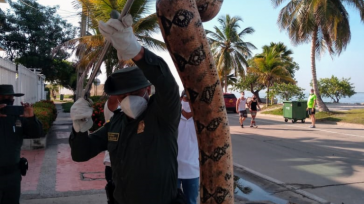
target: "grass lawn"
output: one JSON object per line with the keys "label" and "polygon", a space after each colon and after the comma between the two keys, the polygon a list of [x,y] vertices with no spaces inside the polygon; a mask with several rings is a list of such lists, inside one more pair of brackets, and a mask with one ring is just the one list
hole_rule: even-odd
{"label": "grass lawn", "polygon": [[69,113],[70,111],[70,109],[73,104],[73,102],[67,102],[62,104],[63,112]]}
{"label": "grass lawn", "polygon": [[[316,117],[317,121],[323,121],[342,122],[348,123],[363,124],[364,126],[364,109],[357,109],[353,110],[347,111],[342,111],[324,112],[318,112],[316,113]],[[283,110],[282,108],[278,108],[278,109],[266,111],[260,113],[265,114],[278,115],[283,116]]]}
{"label": "grass lawn", "polygon": [[267,104],[260,104],[261,108],[262,111],[266,110],[277,109],[280,107],[282,107],[282,104],[277,104],[267,106],[269,107],[264,106]]}

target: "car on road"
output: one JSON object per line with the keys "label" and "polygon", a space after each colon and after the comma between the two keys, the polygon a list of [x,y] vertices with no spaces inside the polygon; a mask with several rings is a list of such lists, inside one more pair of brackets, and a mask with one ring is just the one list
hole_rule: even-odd
{"label": "car on road", "polygon": [[237,99],[235,95],[232,93],[224,93],[223,96],[224,96],[225,106],[227,111],[234,111],[232,112],[236,113],[236,103]]}

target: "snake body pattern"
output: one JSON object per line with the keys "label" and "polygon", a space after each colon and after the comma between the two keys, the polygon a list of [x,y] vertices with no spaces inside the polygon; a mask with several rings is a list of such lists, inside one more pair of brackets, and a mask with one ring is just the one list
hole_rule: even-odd
{"label": "snake body pattern", "polygon": [[230,204],[234,203],[232,148],[228,120],[223,97],[223,93],[218,76],[218,75],[202,23],[211,19],[216,16],[221,7],[223,0],[157,0],[156,5],[158,18],[163,37],[181,79],[190,101],[191,108],[194,114],[195,125],[199,144],[200,176],[200,199],[201,203],[205,203]]}

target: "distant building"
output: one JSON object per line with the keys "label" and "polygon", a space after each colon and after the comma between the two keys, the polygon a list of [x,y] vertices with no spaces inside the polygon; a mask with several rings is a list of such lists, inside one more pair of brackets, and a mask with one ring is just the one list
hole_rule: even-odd
{"label": "distant building", "polygon": [[0,3],[7,3],[6,0],[0,0]]}

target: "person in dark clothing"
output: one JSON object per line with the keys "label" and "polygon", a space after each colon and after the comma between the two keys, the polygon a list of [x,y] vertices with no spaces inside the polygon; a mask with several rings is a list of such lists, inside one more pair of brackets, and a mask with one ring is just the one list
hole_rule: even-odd
{"label": "person in dark clothing", "polygon": [[[118,70],[108,77],[105,83],[104,90],[106,94],[116,96],[122,110],[116,110],[111,120],[98,130],[88,135],[88,130],[92,125],[91,115],[92,111],[89,102],[82,98],[78,99],[71,109],[71,117],[73,121],[73,130],[70,136],[69,141],[73,160],[78,162],[87,161],[105,150],[109,151],[113,173],[113,180],[115,185],[114,198],[118,204],[175,204],[179,194],[177,188],[177,142],[178,128],[181,112],[181,104],[179,98],[179,88],[165,61],[148,50],[140,46],[133,33],[132,28],[125,25],[132,20],[130,16],[125,16],[122,22],[111,18],[107,23],[99,22],[99,28],[104,37],[110,41],[117,50],[119,59],[124,60],[132,59],[138,67],[130,67]],[[149,97],[151,83],[155,86],[156,92],[153,96]]]}
{"label": "person in dark clothing", "polygon": [[38,138],[43,136],[42,125],[38,119],[34,116],[33,107],[27,103],[22,103],[24,110],[23,115],[5,115],[2,111],[7,106],[12,106],[14,102],[14,97],[19,97],[25,94],[15,93],[12,85],[0,85],[0,204],[19,204],[21,180],[20,153],[22,144],[24,138]]}
{"label": "person in dark clothing", "polygon": [[259,105],[258,101],[255,95],[254,95],[251,101],[249,102],[248,107],[249,107],[252,118],[251,122],[250,127],[255,127],[257,128],[255,120],[258,109],[259,107],[259,111],[261,109]]}

